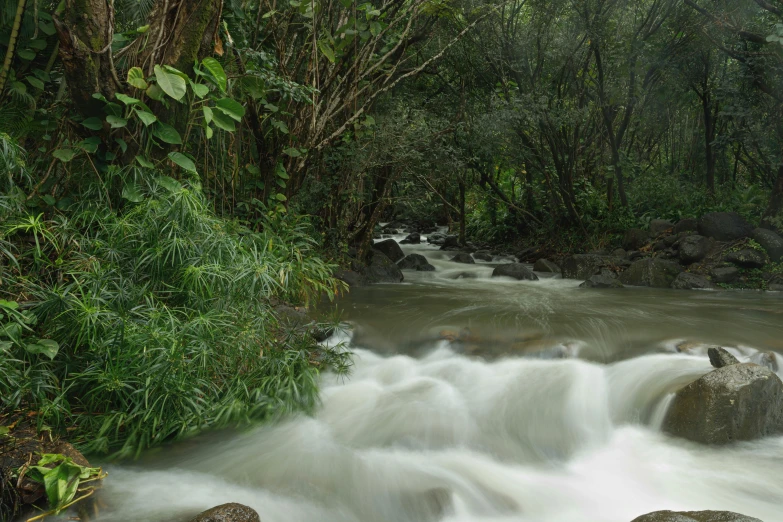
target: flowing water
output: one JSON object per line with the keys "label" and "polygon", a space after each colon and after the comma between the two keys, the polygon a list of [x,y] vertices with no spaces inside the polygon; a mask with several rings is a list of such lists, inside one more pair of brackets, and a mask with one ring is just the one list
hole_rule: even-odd
{"label": "flowing water", "polygon": [[350,328],[336,333],[328,343],[350,342],[357,357],[349,378],[323,375],[323,405],[314,417],[300,417],[237,434],[215,434],[159,451],[135,466],[109,466],[100,521],[179,521],[220,503],[239,502],[257,509],[263,522],[487,522],[627,522],[644,513],[657,510],[732,510],[770,522],[783,522],[783,436],[724,447],[707,447],[664,435],[659,428],[674,390],[712,370],[705,352],[710,345],[723,345],[741,360],[755,360],[762,351],[783,352],[783,296],[774,294],[627,289],[591,290],[578,288],[579,282],[541,275],[541,281],[523,282],[490,278],[492,267],[506,259],[466,266],[447,261],[451,255],[428,245],[409,245],[404,250],[426,255],[436,272],[405,272],[406,283],[353,289],[338,305]]}

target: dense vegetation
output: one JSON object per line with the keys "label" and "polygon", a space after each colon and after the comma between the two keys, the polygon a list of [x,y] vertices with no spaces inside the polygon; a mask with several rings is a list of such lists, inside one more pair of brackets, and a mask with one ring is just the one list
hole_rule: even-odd
{"label": "dense vegetation", "polygon": [[783,229],[783,119],[783,3],[776,0],[660,0],[358,1],[150,0],[17,0],[0,7],[0,222],[0,395],[4,409],[35,411],[39,426],[65,432],[91,451],[130,456],[157,443],[201,430],[314,406],[317,395],[315,372],[326,363],[345,369],[346,355],[318,349],[302,330],[286,331],[274,310],[276,303],[307,304],[340,291],[331,273],[353,245],[361,257],[379,222],[394,217],[449,224],[462,238],[496,242],[546,240],[563,247],[605,246],[624,230],[654,218],[680,218],[719,209],[736,210],[755,222]]}

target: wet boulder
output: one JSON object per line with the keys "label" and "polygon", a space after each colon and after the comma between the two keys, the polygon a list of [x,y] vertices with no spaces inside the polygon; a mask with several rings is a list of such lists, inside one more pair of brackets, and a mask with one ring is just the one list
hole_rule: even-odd
{"label": "wet boulder", "polygon": [[743,218],[738,214],[734,212],[713,212],[704,215],[700,220],[698,226],[698,230],[701,235],[712,238],[718,241],[732,241],[746,237],[752,233],[753,229],[751,225]]}
{"label": "wet boulder", "polygon": [[370,261],[364,272],[365,278],[368,283],[395,283],[403,281],[404,277],[400,269],[394,261],[393,261],[380,250],[373,249],[370,253]]}
{"label": "wet boulder", "polygon": [[434,271],[435,267],[429,264],[425,256],[418,254],[409,254],[398,263],[398,267],[402,270],[430,271]]}
{"label": "wet boulder", "polygon": [[704,444],[727,444],[732,442],[752,440],[767,436],[783,434],[783,383],[777,375],[767,368],[751,363],[730,364],[715,370],[679,390],[668,409],[663,425],[663,430],[673,435]]}
{"label": "wet boulder", "polygon": [[191,520],[191,522],[260,522],[260,518],[257,512],[248,506],[236,503],[227,503],[212,508],[201,513]]}
{"label": "wet boulder", "polygon": [[382,241],[376,242],[372,248],[381,252],[394,262],[404,259],[405,255],[397,242],[392,239],[387,239]]}
{"label": "wet boulder", "polygon": [[711,365],[715,368],[720,368],[735,364],[739,364],[739,361],[730,353],[722,347],[710,347],[708,350],[708,355]]}
{"label": "wet boulder", "polygon": [[682,263],[689,264],[701,261],[708,255],[713,245],[713,241],[706,237],[699,235],[692,235],[682,238],[679,242],[679,258]]}
{"label": "wet boulder", "polygon": [[679,273],[676,278],[672,283],[671,288],[680,290],[703,289],[711,289],[716,288],[716,285],[708,278],[702,275],[687,272]]}
{"label": "wet boulder", "polygon": [[533,267],[534,271],[550,273],[561,273],[561,268],[556,264],[551,261],[542,258],[536,261]]}
{"label": "wet boulder", "polygon": [[453,249],[454,250],[459,249],[460,246],[457,235],[447,235],[444,239],[441,245],[441,250],[449,250]]}
{"label": "wet boulder", "polygon": [[427,243],[438,245],[442,245],[445,241],[446,235],[442,233],[437,232],[427,235]]}
{"label": "wet boulder", "polygon": [[468,264],[474,264],[475,262],[472,256],[468,253],[460,252],[450,259],[451,262],[454,262]]}
{"label": "wet boulder", "polygon": [[738,251],[728,253],[723,259],[728,262],[743,268],[748,268],[750,269],[763,267],[767,262],[767,258],[766,254],[755,249],[751,248],[746,248]]}
{"label": "wet boulder", "polygon": [[657,237],[665,233],[673,231],[675,224],[668,220],[659,219],[655,219],[650,221],[649,228],[649,232],[652,237]]}
{"label": "wet boulder", "polygon": [[628,251],[638,250],[649,242],[649,232],[640,229],[634,228],[625,231],[622,242],[622,248]]}
{"label": "wet boulder", "polygon": [[603,271],[602,273],[590,276],[586,281],[579,285],[582,288],[599,288],[603,289],[610,288],[623,288],[624,286],[617,278],[617,277],[607,271]]}
{"label": "wet boulder", "polygon": [[623,258],[612,256],[593,254],[579,254],[566,257],[561,264],[563,278],[587,280],[590,276],[600,273],[600,269],[608,267],[613,268],[629,266],[631,261]]}
{"label": "wet boulder", "polygon": [[340,280],[344,282],[351,287],[355,287],[362,286],[367,284],[365,277],[360,273],[356,271],[352,270],[339,270],[333,274],[335,278]]}
{"label": "wet boulder", "polygon": [[492,262],[493,258],[492,254],[488,251],[478,251],[473,253],[473,258],[477,260],[488,262]]}
{"label": "wet boulder", "polygon": [[674,228],[674,233],[679,234],[683,232],[687,232],[692,231],[694,232],[698,230],[698,220],[691,218],[684,218],[677,222]]}
{"label": "wet boulder", "polygon": [[420,244],[421,240],[421,236],[418,232],[415,232],[411,233],[399,243],[404,244]]}
{"label": "wet boulder", "polygon": [[732,266],[726,266],[722,267],[717,267],[712,269],[710,273],[712,280],[716,283],[731,283],[735,281],[739,276],[739,271],[736,267]]}
{"label": "wet boulder", "polygon": [[653,258],[649,258],[636,261],[625,271],[621,273],[619,278],[621,283],[632,286],[645,286],[657,288],[670,288],[675,279],[682,270],[679,264],[669,261]]}
{"label": "wet boulder", "polygon": [[650,513],[636,518],[631,522],[762,522],[761,520],[732,512],[724,511],[702,511],[676,512],[675,511],[659,511]]}
{"label": "wet boulder", "polygon": [[756,228],[751,234],[751,238],[764,248],[772,262],[778,262],[783,261],[783,237],[782,237],[773,231],[762,228]]}
{"label": "wet boulder", "polygon": [[509,263],[500,265],[493,270],[492,277],[510,277],[519,280],[539,280],[538,276],[529,269],[523,263]]}

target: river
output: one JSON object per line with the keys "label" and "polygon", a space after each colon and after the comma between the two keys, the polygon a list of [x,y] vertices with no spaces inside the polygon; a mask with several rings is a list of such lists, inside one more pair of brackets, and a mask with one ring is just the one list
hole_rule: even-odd
{"label": "river", "polygon": [[422,253],[436,268],[435,272],[405,272],[405,283],[355,288],[336,305],[351,328],[336,333],[327,343],[351,342],[356,361],[350,378],[322,375],[322,406],[313,418],[303,416],[236,434],[217,434],[159,450],[137,465],[109,466],[100,521],[184,521],[204,509],[226,502],[239,502],[257,509],[263,522],[626,522],[654,510],[731,510],[772,522],[783,522],[783,437],[710,448],[668,436],[658,429],[674,390],[712,370],[705,351],[711,345],[725,346],[741,360],[752,360],[761,351],[783,352],[783,295],[751,292],[709,292],[637,289],[601,290],[579,289],[579,282],[541,275],[540,281],[523,282],[490,278],[494,263],[459,264],[448,261],[450,254],[424,244],[404,246],[406,253]]}

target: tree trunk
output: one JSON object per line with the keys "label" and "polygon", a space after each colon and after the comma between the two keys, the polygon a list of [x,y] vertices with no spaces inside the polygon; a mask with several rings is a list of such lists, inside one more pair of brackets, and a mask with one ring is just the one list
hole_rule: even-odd
{"label": "tree trunk", "polygon": [[464,180],[460,180],[459,183],[460,208],[459,239],[459,244],[465,245],[466,239],[466,217],[465,194],[466,190]]}
{"label": "tree trunk", "polygon": [[18,0],[16,13],[10,35],[6,54],[0,74],[0,96],[2,94],[7,77],[10,70],[13,59],[15,49],[15,45],[18,38],[22,19],[25,8],[26,0]]}
{"label": "tree trunk", "polygon": [[706,176],[705,180],[707,188],[711,195],[715,193],[715,170],[716,158],[712,146],[715,136],[715,122],[712,109],[711,96],[709,91],[705,91],[701,98],[702,102],[704,119],[705,141]]}
{"label": "tree trunk", "polygon": [[778,169],[777,179],[773,188],[769,204],[762,218],[762,226],[776,231],[783,234],[783,164]]}

